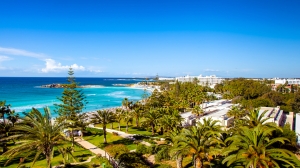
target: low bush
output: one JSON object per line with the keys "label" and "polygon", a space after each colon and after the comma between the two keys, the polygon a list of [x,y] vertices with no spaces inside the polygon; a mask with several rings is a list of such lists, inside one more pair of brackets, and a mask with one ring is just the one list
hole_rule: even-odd
{"label": "low bush", "polygon": [[155,165],[155,168],[172,168],[172,166],[167,164],[158,164],[160,165]]}
{"label": "low bush", "polygon": [[169,148],[165,146],[163,146],[163,148],[162,146],[156,154],[155,157],[155,161],[159,162],[160,161],[164,160],[168,160],[170,159],[169,152]]}
{"label": "low bush", "polygon": [[147,146],[143,144],[138,144],[136,150],[137,153],[140,153],[144,155],[145,154],[151,153],[151,152]]}
{"label": "low bush", "polygon": [[111,155],[109,156],[112,156],[114,158],[119,158],[117,157],[124,153],[128,153],[129,151],[129,149],[123,144],[117,144],[115,145],[109,145],[103,149]]}

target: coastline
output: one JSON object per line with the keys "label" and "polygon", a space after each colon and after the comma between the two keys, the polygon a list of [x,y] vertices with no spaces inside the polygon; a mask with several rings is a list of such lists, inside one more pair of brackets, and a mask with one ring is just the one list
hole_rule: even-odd
{"label": "coastline", "polygon": [[[113,86],[119,87],[117,86],[124,87],[129,87],[135,89],[139,89],[146,90],[150,92],[151,95],[152,93],[155,89],[158,89],[159,90],[158,86],[148,85],[141,85],[140,83],[137,83],[133,84],[117,84]],[[87,116],[86,120],[88,123],[91,119],[93,113],[94,114],[99,110],[107,110],[113,112],[115,112],[117,108],[126,109],[121,105],[119,106],[112,107],[106,108],[102,108],[90,111],[82,112],[80,113],[82,114],[86,114]],[[55,121],[57,117],[56,117],[51,118]],[[141,101],[144,99],[141,99],[137,101]]]}

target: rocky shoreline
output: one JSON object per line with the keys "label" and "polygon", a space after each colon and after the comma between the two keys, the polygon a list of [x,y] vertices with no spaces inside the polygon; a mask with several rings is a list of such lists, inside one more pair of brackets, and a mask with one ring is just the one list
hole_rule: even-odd
{"label": "rocky shoreline", "polygon": [[[55,83],[53,84],[42,85],[39,87],[44,88],[64,88],[65,86],[65,84],[58,84],[60,83],[56,84]],[[102,85],[81,85],[76,87],[80,88],[100,88],[105,86]]]}

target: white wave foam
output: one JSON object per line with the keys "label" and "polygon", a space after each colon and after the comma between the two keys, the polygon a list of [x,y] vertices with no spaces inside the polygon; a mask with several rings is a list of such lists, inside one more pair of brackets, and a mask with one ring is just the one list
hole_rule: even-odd
{"label": "white wave foam", "polygon": [[86,94],[86,96],[95,96],[97,94]]}
{"label": "white wave foam", "polygon": [[17,107],[12,107],[12,110],[15,110],[15,112],[23,112],[29,110],[33,109],[31,108],[36,108],[38,109],[43,108],[47,106],[53,106],[54,103],[47,103],[43,104],[39,104],[29,105]]}

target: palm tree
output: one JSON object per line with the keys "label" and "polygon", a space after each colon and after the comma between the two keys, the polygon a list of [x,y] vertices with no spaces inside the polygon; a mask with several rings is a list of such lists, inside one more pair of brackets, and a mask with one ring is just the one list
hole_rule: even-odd
{"label": "palm tree", "polygon": [[202,116],[204,114],[204,110],[198,105],[194,106],[194,107],[192,111],[192,114],[196,115],[199,119],[201,115]]}
{"label": "palm tree", "polygon": [[14,127],[15,123],[17,122],[19,118],[19,114],[17,112],[17,115],[13,109],[8,115],[8,117],[7,117],[10,122],[11,122],[13,127]]}
{"label": "palm tree", "polygon": [[125,121],[126,125],[126,132],[128,132],[128,124],[131,123],[132,123],[133,117],[132,112],[128,110],[125,110],[123,114],[123,120]]}
{"label": "palm tree", "polygon": [[5,114],[7,114],[11,113],[10,106],[11,105],[6,105],[6,101],[1,101],[0,104],[0,117],[2,117],[4,125],[5,123]]}
{"label": "palm tree", "polygon": [[200,168],[204,166],[205,165],[210,165],[213,158],[220,154],[221,148],[220,150],[219,145],[223,143],[220,140],[221,127],[218,125],[218,121],[213,120],[210,118],[208,119],[204,119],[202,124],[199,122],[197,126],[193,126],[186,129],[183,129],[183,137],[185,137],[181,140],[185,145],[185,147],[189,149],[190,153],[194,156],[194,164],[195,168]]}
{"label": "palm tree", "polygon": [[152,130],[152,135],[154,135],[155,130],[155,126],[156,126],[159,120],[162,115],[163,114],[158,113],[156,109],[152,108],[144,115],[145,119],[143,122],[143,125],[150,126]]}
{"label": "palm tree", "polygon": [[128,98],[124,98],[122,102],[122,106],[125,107],[128,111],[130,107],[132,103],[131,100],[130,102]]}
{"label": "palm tree", "polygon": [[104,142],[102,143],[106,144],[107,143],[106,134],[106,125],[112,121],[113,117],[113,113],[107,110],[99,110],[97,111],[95,112],[97,113],[93,113],[92,116],[92,122],[96,124],[100,123],[101,124],[102,124],[104,138]]}
{"label": "palm tree", "polygon": [[181,125],[181,123],[183,119],[180,115],[178,111],[173,109],[169,109],[167,110],[163,108],[161,108],[157,111],[161,114],[165,114],[161,116],[161,117],[158,121],[158,123],[162,129],[163,129],[162,132],[163,135],[163,130],[165,131],[169,132],[170,131],[173,129],[178,129]]}
{"label": "palm tree", "polygon": [[226,157],[222,162],[223,164],[227,162],[227,166],[234,165],[239,165],[248,168],[261,168],[284,167],[288,166],[294,168],[299,166],[299,160],[295,159],[295,155],[291,152],[285,149],[275,148],[273,147],[274,143],[279,143],[283,144],[289,140],[283,137],[271,138],[272,133],[277,128],[260,125],[253,128],[245,127],[241,128],[241,131],[237,134],[227,138],[225,142],[231,142],[230,146],[224,150],[224,154]]}
{"label": "palm tree", "polygon": [[133,104],[133,109],[132,113],[136,120],[136,127],[139,127],[139,120],[141,117],[143,113],[143,107],[142,105],[139,101]]}
{"label": "palm tree", "polygon": [[176,162],[177,168],[182,168],[183,166],[182,164],[184,156],[188,155],[189,151],[188,147],[187,149],[184,143],[182,143],[183,136],[179,130],[174,129],[174,130],[167,135],[165,139],[167,143],[170,147],[171,148],[169,153],[171,157],[176,159]]}
{"label": "palm tree", "polygon": [[53,123],[51,119],[51,114],[49,108],[45,107],[43,115],[39,110],[33,108],[31,112],[23,114],[27,117],[23,117],[23,122],[15,125],[14,129],[20,133],[16,137],[24,142],[22,144],[14,147],[3,154],[8,160],[6,164],[18,155],[26,153],[27,154],[25,158],[31,154],[36,153],[32,164],[33,166],[36,161],[39,158],[40,154],[44,154],[46,158],[47,162],[47,168],[51,168],[51,162],[53,155],[54,146],[58,146],[67,141],[62,132],[65,123],[61,122],[59,123],[55,122]]}
{"label": "palm tree", "polygon": [[246,125],[247,126],[251,128],[253,128],[259,125],[266,125],[272,127],[276,127],[276,124],[272,122],[268,122],[268,119],[269,121],[270,117],[265,117],[265,115],[267,111],[267,110],[263,112],[260,115],[260,109],[251,109],[247,114],[244,120],[244,121]]}
{"label": "palm tree", "polygon": [[0,144],[2,148],[2,151],[5,152],[8,150],[8,145],[7,145],[10,140],[11,140],[15,143],[12,137],[14,136],[14,132],[12,124],[11,124],[7,122],[6,123],[2,122],[0,124]]}
{"label": "palm tree", "polygon": [[246,112],[243,110],[242,110],[240,106],[232,106],[232,108],[227,112],[227,116],[229,117],[233,117],[235,119],[239,119],[244,116]]}
{"label": "palm tree", "polygon": [[73,154],[74,150],[75,149],[71,146],[66,147],[58,148],[59,152],[62,154],[64,165],[65,165],[70,162],[70,157],[72,158],[73,162],[76,162],[76,160]]}
{"label": "palm tree", "polygon": [[123,120],[123,116],[124,110],[120,108],[117,108],[114,114],[115,118],[118,123],[119,132],[121,129],[121,125],[120,127],[121,123],[120,125],[122,118]]}

